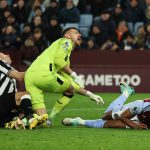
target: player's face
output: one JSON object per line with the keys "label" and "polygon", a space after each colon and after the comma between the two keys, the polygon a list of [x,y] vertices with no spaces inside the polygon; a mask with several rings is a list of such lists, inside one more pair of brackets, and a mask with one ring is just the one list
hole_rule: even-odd
{"label": "player's face", "polygon": [[68,36],[70,40],[74,43],[74,46],[80,46],[81,42],[81,35],[78,31],[74,29],[70,29],[69,33],[68,31]]}
{"label": "player's face", "polygon": [[8,55],[1,53],[0,54],[0,60],[4,60],[5,61],[9,64],[13,63],[12,62],[12,61],[9,55]]}

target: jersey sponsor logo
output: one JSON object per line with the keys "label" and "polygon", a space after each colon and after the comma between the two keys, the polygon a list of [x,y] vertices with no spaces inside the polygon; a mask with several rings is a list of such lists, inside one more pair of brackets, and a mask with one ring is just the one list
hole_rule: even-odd
{"label": "jersey sponsor logo", "polygon": [[66,52],[68,50],[65,46],[64,44],[62,47]]}
{"label": "jersey sponsor logo", "polygon": [[65,42],[62,47],[65,51],[67,51],[70,45],[69,46],[69,42]]}
{"label": "jersey sponsor logo", "polygon": [[69,42],[67,42],[65,43],[66,47],[69,47]]}
{"label": "jersey sponsor logo", "polygon": [[137,107],[135,107],[134,106],[133,111],[136,111]]}

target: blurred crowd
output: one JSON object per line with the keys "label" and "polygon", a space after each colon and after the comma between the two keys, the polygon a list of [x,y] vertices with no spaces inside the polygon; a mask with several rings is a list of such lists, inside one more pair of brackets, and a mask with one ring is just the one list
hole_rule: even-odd
{"label": "blurred crowd", "polygon": [[[0,0],[0,33],[0,49],[4,51],[5,50],[14,49],[20,51],[22,58],[26,63],[31,62],[46,48],[54,41],[61,37],[61,33],[64,28],[68,25],[72,26],[76,24],[80,31],[81,30],[83,34],[82,43],[80,47],[75,50],[97,50],[101,51],[106,50],[108,51],[137,50],[141,51],[150,49],[150,0]],[[91,22],[90,26],[86,26],[86,21],[89,25],[90,20],[86,19],[85,24],[86,28],[80,27],[81,16],[87,15],[92,16]]]}

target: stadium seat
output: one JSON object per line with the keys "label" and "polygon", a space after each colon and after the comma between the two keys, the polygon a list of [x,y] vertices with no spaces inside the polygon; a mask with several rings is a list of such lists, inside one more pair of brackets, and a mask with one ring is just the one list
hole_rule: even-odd
{"label": "stadium seat", "polygon": [[64,26],[61,25],[63,28],[64,29],[71,27],[75,27],[75,28],[79,29],[79,24],[77,23],[68,23],[64,24]]}
{"label": "stadium seat", "polygon": [[80,16],[79,27],[91,27],[91,26],[93,22],[93,18],[92,14],[81,14]]}
{"label": "stadium seat", "polygon": [[79,30],[83,38],[88,38],[89,34],[90,28],[86,27],[79,27]]}
{"label": "stadium seat", "polygon": [[91,14],[81,14],[80,17],[79,25],[79,29],[83,37],[84,38],[88,38],[90,29],[93,23],[93,15]]}
{"label": "stadium seat", "polygon": [[134,26],[134,34],[136,34],[138,30],[139,27],[144,25],[144,23],[142,22],[136,22]]}
{"label": "stadium seat", "polygon": [[142,26],[143,26],[144,23],[142,22],[136,22],[135,24],[131,22],[128,22],[128,25],[129,29],[132,33],[134,36],[137,32],[139,27]]}
{"label": "stadium seat", "polygon": [[133,24],[132,22],[128,22],[128,26],[129,30],[133,33],[134,32],[133,29],[134,31],[133,27],[134,29]]}

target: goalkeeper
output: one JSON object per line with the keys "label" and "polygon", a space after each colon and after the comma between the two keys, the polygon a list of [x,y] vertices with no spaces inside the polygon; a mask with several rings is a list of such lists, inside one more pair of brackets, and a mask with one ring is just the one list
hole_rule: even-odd
{"label": "goalkeeper", "polygon": [[81,36],[81,35],[76,28],[72,27],[65,29],[62,34],[63,39],[62,37],[50,45],[38,58],[34,61],[26,72],[25,75],[25,83],[27,91],[31,94],[32,100],[31,99],[33,109],[37,114],[42,115],[47,114],[47,113],[44,101],[44,92],[59,93],[63,93],[62,97],[56,101],[50,115],[50,119],[53,119],[59,112],[65,108],[70,101],[74,94],[75,90],[70,81],[61,75],[56,72],[58,72],[62,71],[69,75],[81,88],[84,88],[83,79],[78,76],[77,75],[69,66],[69,59],[71,52],[76,46],[80,46]]}

